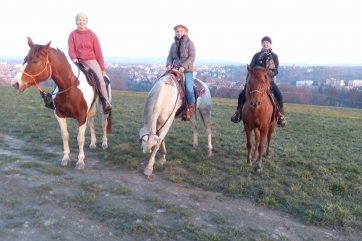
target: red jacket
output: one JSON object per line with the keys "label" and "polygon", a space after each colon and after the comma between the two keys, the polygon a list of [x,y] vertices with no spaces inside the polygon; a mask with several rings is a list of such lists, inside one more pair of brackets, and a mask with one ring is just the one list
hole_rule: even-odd
{"label": "red jacket", "polygon": [[101,48],[100,43],[95,33],[88,29],[84,31],[75,30],[70,33],[68,40],[68,53],[71,59],[79,59],[84,61],[91,60],[96,60],[100,66],[101,70],[105,72],[104,60]]}

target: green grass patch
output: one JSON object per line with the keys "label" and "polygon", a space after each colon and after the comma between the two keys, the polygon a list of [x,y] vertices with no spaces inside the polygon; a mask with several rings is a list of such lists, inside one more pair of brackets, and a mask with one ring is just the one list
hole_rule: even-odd
{"label": "green grass patch", "polygon": [[[162,178],[173,182],[219,192],[226,196],[238,199],[246,199],[269,208],[286,212],[307,224],[333,227],[339,229],[353,228],[362,231],[362,163],[361,154],[362,132],[362,110],[358,109],[289,104],[285,104],[285,114],[289,125],[281,129],[277,128],[272,140],[272,156],[264,159],[264,169],[262,173],[256,173],[254,168],[249,168],[246,163],[246,139],[242,124],[232,124],[229,119],[235,108],[236,100],[217,98],[213,98],[213,136],[214,156],[208,159],[206,148],[206,135],[201,125],[199,129],[199,151],[192,153],[192,133],[190,124],[176,119],[165,140],[168,153],[167,163],[162,167],[155,163],[154,174]],[[107,168],[142,172],[149,159],[149,154],[142,153],[138,140],[138,133],[142,124],[143,106],[147,93],[113,91],[113,133],[109,139],[109,150],[94,152]],[[23,140],[31,144],[42,143],[63,148],[58,124],[51,111],[43,107],[43,103],[37,92],[32,90],[17,95],[10,87],[0,87],[0,116],[0,132]],[[59,167],[55,161],[43,165],[47,156],[60,161],[63,155],[40,153],[33,151],[31,155],[38,155],[39,161],[18,163],[20,168],[33,169],[49,175],[63,175],[63,171],[46,169],[50,166]],[[87,191],[73,199],[77,204],[94,204],[99,186],[85,183],[83,187]],[[189,238],[195,240],[220,240],[219,235],[208,236],[196,226],[188,225],[182,229],[190,232]],[[146,201],[156,208],[168,209],[180,216],[187,215],[179,207],[173,207],[161,200],[149,197]],[[78,124],[74,121],[69,121],[70,145],[73,154],[78,148],[76,138]],[[108,192],[121,195],[129,191],[105,188]],[[146,226],[142,232],[152,231],[153,226]],[[86,147],[90,139],[88,129],[86,140]],[[97,132],[97,138],[101,141],[101,133]],[[91,151],[85,147],[86,156]],[[203,200],[195,195],[194,200]],[[224,230],[226,239],[229,231]]]}

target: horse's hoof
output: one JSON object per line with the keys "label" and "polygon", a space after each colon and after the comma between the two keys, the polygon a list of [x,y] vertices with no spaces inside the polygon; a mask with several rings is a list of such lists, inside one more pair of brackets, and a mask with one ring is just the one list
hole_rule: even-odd
{"label": "horse's hoof", "polygon": [[164,165],[166,162],[166,158],[161,158],[159,161],[160,166],[161,165]]}
{"label": "horse's hoof", "polygon": [[263,170],[262,167],[258,166],[256,168],[256,172],[258,173],[262,173]]}
{"label": "horse's hoof", "polygon": [[207,157],[212,157],[213,155],[212,151],[209,151]]}
{"label": "horse's hoof", "polygon": [[77,162],[75,168],[79,170],[83,170],[85,168],[85,164],[83,163],[81,163]]}
{"label": "horse's hoof", "polygon": [[63,159],[61,162],[61,166],[67,166],[69,161],[71,160],[68,159]]}
{"label": "horse's hoof", "polygon": [[152,175],[153,171],[153,169],[149,168],[146,167],[144,170],[144,175],[148,176],[148,177]]}
{"label": "horse's hoof", "polygon": [[197,150],[197,148],[193,147],[191,151],[191,153],[195,153]]}
{"label": "horse's hoof", "polygon": [[90,143],[89,148],[94,150],[95,148],[96,150],[96,144],[91,144]]}
{"label": "horse's hoof", "polygon": [[108,148],[108,144],[107,143],[103,143],[102,146],[103,151],[104,150]]}

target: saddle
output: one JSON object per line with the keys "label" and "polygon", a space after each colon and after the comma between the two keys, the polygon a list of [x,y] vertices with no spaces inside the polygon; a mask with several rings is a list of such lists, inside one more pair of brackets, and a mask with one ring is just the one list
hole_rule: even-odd
{"label": "saddle", "polygon": [[[77,67],[81,70],[86,77],[88,84],[92,86],[93,87],[97,88],[97,92],[98,90],[98,81],[100,81],[97,76],[95,72],[91,69],[87,67],[80,63],[76,63]],[[104,80],[107,87],[110,83],[110,81],[108,77],[106,76],[103,78]]]}
{"label": "saddle", "polygon": [[[179,91],[180,97],[182,101],[182,105],[181,106],[176,112],[176,117],[179,117],[181,113],[182,113],[187,109],[188,105],[186,96],[186,92],[184,80],[184,77],[179,71],[171,70],[168,72],[172,78],[175,82]],[[197,101],[197,98],[205,93],[205,89],[203,85],[201,84],[201,80],[197,79],[194,79],[195,84],[194,89],[195,100]]]}

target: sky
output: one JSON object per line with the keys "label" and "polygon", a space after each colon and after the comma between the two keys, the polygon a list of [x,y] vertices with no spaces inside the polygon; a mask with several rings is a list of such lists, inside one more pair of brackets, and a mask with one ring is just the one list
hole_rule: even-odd
{"label": "sky", "polygon": [[263,36],[267,35],[271,37],[273,51],[278,54],[280,65],[294,64],[327,65],[341,64],[362,65],[362,0],[260,0],[256,1],[246,0],[185,0],[181,1],[161,0],[57,0],[3,0],[0,4],[0,56],[17,57],[24,58],[28,51],[27,36],[31,37],[34,43],[45,44],[51,41],[51,46],[58,48],[67,53],[67,41],[70,32],[76,28],[75,17],[78,12],[85,12],[89,17],[88,27],[96,33],[101,43],[104,57],[151,58],[166,58],[174,36],[173,26],[184,23],[189,29],[189,36],[196,46],[196,60],[207,59],[249,63],[253,55],[261,49],[260,41]]}

